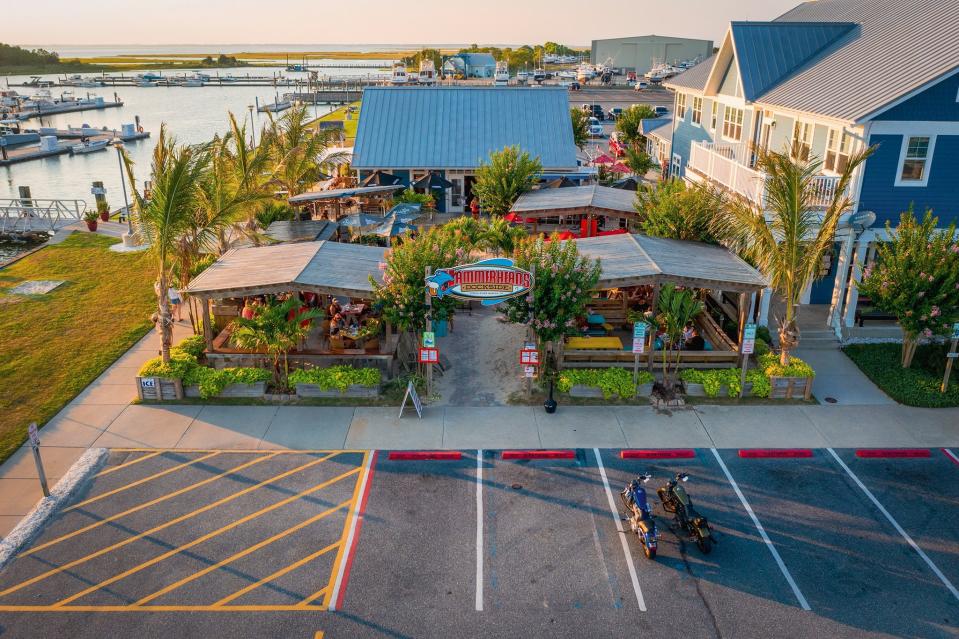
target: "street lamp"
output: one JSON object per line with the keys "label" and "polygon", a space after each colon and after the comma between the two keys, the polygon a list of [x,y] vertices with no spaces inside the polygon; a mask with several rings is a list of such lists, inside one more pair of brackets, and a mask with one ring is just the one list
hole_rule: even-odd
{"label": "street lamp", "polygon": [[251,103],[248,107],[250,114],[251,133],[252,145],[254,147],[256,146],[255,133],[254,112],[255,106]]}
{"label": "street lamp", "polygon": [[126,233],[122,237],[124,247],[131,247],[135,246],[134,232],[132,225],[132,217],[126,188],[122,153],[124,143],[121,138],[118,136],[113,138],[112,143],[117,150],[118,162],[120,170],[120,177],[122,190],[124,199],[125,213],[128,228]]}

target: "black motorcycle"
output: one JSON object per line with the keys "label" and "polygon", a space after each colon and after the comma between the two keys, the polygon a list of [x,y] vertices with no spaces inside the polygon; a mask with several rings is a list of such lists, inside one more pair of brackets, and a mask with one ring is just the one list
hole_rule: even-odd
{"label": "black motorcycle", "polygon": [[705,554],[709,553],[714,542],[708,520],[697,512],[681,483],[685,483],[689,478],[686,473],[677,473],[674,479],[668,480],[662,488],[658,488],[657,493],[665,511],[674,514],[678,525],[694,539],[699,549]]}
{"label": "black motorcycle", "polygon": [[657,527],[652,518],[651,511],[648,501],[646,492],[643,485],[651,479],[651,475],[643,474],[630,482],[620,494],[621,498],[629,516],[625,519],[630,523],[631,530],[635,532],[643,547],[645,556],[649,559],[655,559],[657,547]]}

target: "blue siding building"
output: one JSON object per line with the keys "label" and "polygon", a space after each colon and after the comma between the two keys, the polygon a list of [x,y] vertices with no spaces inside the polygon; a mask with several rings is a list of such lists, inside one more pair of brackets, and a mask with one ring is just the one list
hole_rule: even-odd
{"label": "blue siding building", "polygon": [[815,178],[821,207],[830,201],[848,157],[864,148],[875,147],[875,153],[857,170],[848,193],[855,211],[875,211],[878,223],[859,236],[841,223],[834,251],[823,261],[818,278],[806,292],[804,302],[829,305],[830,324],[840,336],[853,325],[858,301],[857,281],[863,265],[874,257],[875,243],[887,240],[886,221],[895,227],[901,213],[913,207],[918,216],[931,208],[943,227],[959,219],[959,204],[954,194],[959,178],[959,40],[947,25],[959,24],[959,4],[927,0],[909,1],[907,20],[903,0],[818,0],[803,3],[771,22],[732,22],[716,55],[666,83],[675,93],[669,168],[671,177],[716,185],[760,205],[765,205],[765,176],[755,169],[756,149],[789,153],[795,158],[820,160],[822,173]]}

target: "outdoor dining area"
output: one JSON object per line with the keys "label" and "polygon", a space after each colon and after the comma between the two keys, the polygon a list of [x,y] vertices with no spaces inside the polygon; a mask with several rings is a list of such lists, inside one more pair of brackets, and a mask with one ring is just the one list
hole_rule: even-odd
{"label": "outdoor dining area", "polygon": [[[579,322],[580,335],[566,338],[559,359],[561,368],[587,367],[592,368],[632,366],[635,358],[633,351],[633,323],[654,315],[660,288],[666,284],[702,291],[706,309],[686,331],[680,343],[668,346],[678,358],[680,366],[699,368],[736,367],[740,358],[739,346],[743,327],[757,306],[757,295],[768,285],[760,273],[736,255],[719,246],[626,233],[575,240],[580,254],[600,260],[602,272],[585,315]],[[663,340],[654,327],[648,333],[641,358],[650,367],[656,354],[663,348]]]}
{"label": "outdoor dining area", "polygon": [[385,248],[327,241],[279,244],[231,249],[190,283],[187,292],[198,301],[203,317],[206,360],[215,368],[262,365],[272,358],[267,348],[241,348],[232,340],[237,317],[252,318],[259,306],[282,303],[294,297],[300,302],[287,320],[314,308],[317,318],[304,320],[308,329],[305,336],[287,356],[291,366],[326,366],[344,364],[379,368],[385,376],[391,376],[398,339],[390,324],[382,319],[372,304],[373,288],[370,279],[382,283]]}
{"label": "outdoor dining area", "polygon": [[638,221],[638,216],[634,206],[635,192],[596,184],[553,188],[542,188],[525,192],[515,202],[505,220],[526,225],[534,234],[541,232],[550,233],[557,232],[561,234],[561,239],[571,239],[575,237],[592,237],[605,233],[625,231],[629,221]]}

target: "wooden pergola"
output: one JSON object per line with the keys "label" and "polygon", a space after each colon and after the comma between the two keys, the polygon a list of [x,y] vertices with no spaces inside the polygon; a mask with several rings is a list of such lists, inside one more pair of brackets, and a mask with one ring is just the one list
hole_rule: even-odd
{"label": "wooden pergola", "polygon": [[371,200],[377,201],[377,206],[385,211],[387,198],[391,199],[396,192],[405,188],[403,184],[375,186],[360,186],[309,192],[290,197],[287,202],[292,206],[310,206],[313,214],[317,214],[317,206],[333,207],[333,219],[338,220],[344,212],[342,205],[344,200],[351,198]]}
{"label": "wooden pergola", "polygon": [[521,195],[512,206],[511,211],[521,217],[533,220],[534,232],[540,219],[553,217],[587,216],[587,228],[591,228],[593,217],[603,217],[638,221],[639,217],[634,206],[636,192],[593,184],[586,186],[540,189],[529,191]]}

